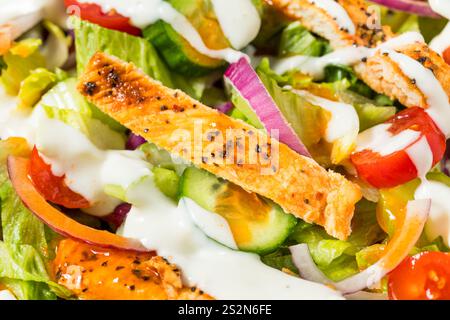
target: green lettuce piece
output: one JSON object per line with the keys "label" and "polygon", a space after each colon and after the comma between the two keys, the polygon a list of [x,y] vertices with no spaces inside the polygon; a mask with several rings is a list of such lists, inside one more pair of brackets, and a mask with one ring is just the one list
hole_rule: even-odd
{"label": "green lettuce piece", "polygon": [[154,176],[154,180],[155,184],[159,189],[163,193],[168,197],[176,201],[178,195],[180,178],[175,171],[168,169],[158,167],[154,167],[152,170]]}
{"label": "green lettuce piece", "polygon": [[264,129],[264,126],[259,119],[257,115],[253,110],[246,99],[231,85],[228,90],[229,91],[230,99],[232,103],[235,107],[245,118],[247,123],[248,123],[256,128],[260,129]]}
{"label": "green lettuce piece", "polygon": [[7,174],[6,159],[7,152],[3,152],[0,167],[0,189],[1,211],[2,239],[0,243],[0,282],[8,286],[18,298],[29,299],[54,299],[58,296],[65,298],[71,298],[71,292],[55,283],[50,278],[47,267],[53,256],[54,248],[49,244],[57,236],[49,229],[33,214],[25,207],[20,199],[16,194]]}
{"label": "green lettuce piece", "polygon": [[190,164],[179,158],[172,157],[172,155],[167,151],[163,149],[158,148],[155,144],[151,143],[146,143],[141,145],[138,149],[144,153],[146,158],[149,163],[156,167],[162,168],[174,171],[180,177],[184,171]]}
{"label": "green lettuce piece", "polygon": [[434,18],[427,17],[423,17],[411,14],[405,12],[397,11],[390,10],[386,7],[379,6],[380,10],[381,21],[382,25],[386,25],[390,26],[392,30],[396,33],[400,33],[408,31],[419,31],[424,37],[426,42],[428,42],[441,32],[447,23],[447,19],[443,18],[438,19]]}
{"label": "green lettuce piece", "polygon": [[6,67],[2,71],[0,80],[4,86],[7,93],[14,96],[18,94],[20,89],[20,85],[23,80],[28,77],[32,70],[45,67],[46,63],[44,58],[38,50],[42,42],[40,39],[33,39],[29,38],[21,41],[13,45],[7,53],[3,57],[3,62]]}
{"label": "green lettuce piece", "polygon": [[107,29],[80,19],[75,18],[71,21],[75,27],[75,37],[77,64],[78,73],[81,73],[90,59],[96,52],[100,51],[117,57],[128,62],[132,62],[145,73],[158,80],[167,86],[172,87],[174,86],[170,73],[165,65],[161,60],[151,43],[142,38],[133,36],[123,32]]}
{"label": "green lettuce piece", "polygon": [[42,49],[42,53],[46,58],[47,68],[51,70],[62,67],[65,64],[69,57],[69,53],[72,42],[72,37],[65,34],[63,30],[59,26],[52,22],[48,20],[44,20],[42,23],[43,26],[48,33],[48,36]]}
{"label": "green lettuce piece", "polygon": [[44,68],[38,68],[32,71],[31,71],[30,75],[21,82],[20,89],[18,95],[19,99],[19,103],[18,108],[24,109],[33,107],[41,98],[43,94],[51,88],[55,83],[57,79],[57,75],[53,73]]}
{"label": "green lettuce piece", "polygon": [[328,65],[325,69],[325,75],[324,82],[334,82],[339,81],[343,79],[347,79],[350,83],[349,90],[353,91],[367,98],[377,100],[375,99],[380,99],[389,105],[393,105],[394,101],[390,100],[387,96],[383,95],[377,93],[362,81],[357,78],[355,73],[351,67],[342,65]]}
{"label": "green lettuce piece", "polygon": [[[121,130],[121,126],[115,123],[114,121],[99,111],[85,100],[76,90],[76,79],[70,78],[60,82],[44,95],[39,103],[43,108],[49,118],[61,120],[84,133],[99,149],[124,149],[125,137],[120,131],[116,131],[110,128],[116,126]],[[102,120],[97,119],[102,117]]]}
{"label": "green lettuce piece", "polygon": [[346,90],[344,91],[340,91],[337,93],[341,101],[348,103],[354,106],[359,118],[360,124],[360,132],[361,132],[376,125],[384,122],[394,115],[395,115],[397,111],[396,107],[387,105],[377,105],[375,101],[371,100],[351,91]]}
{"label": "green lettuce piece", "polygon": [[330,50],[327,42],[313,35],[304,27],[297,21],[288,25],[282,32],[281,37],[279,48],[279,56],[285,57],[295,55],[322,56]]}
{"label": "green lettuce piece", "polygon": [[444,18],[438,19],[426,17],[418,17],[418,22],[420,31],[424,38],[427,43],[431,41],[434,37],[441,33],[441,32],[445,27],[448,22],[448,20]]}
{"label": "green lettuce piece", "polygon": [[[274,100],[280,110],[307,148],[319,142],[322,138],[328,122],[327,115],[322,108],[312,105],[300,96],[287,89],[283,89],[278,82],[273,76],[273,72],[270,68],[269,61],[264,59],[256,70],[259,77],[263,84]],[[247,118],[249,117],[244,113]]]}

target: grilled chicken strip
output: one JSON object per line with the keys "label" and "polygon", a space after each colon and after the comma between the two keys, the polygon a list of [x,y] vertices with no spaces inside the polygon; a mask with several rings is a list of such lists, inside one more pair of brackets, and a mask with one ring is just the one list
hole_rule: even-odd
{"label": "grilled chicken strip", "polygon": [[179,269],[161,257],[151,253],[135,253],[128,251],[101,248],[70,239],[60,241],[58,246],[56,258],[53,262],[54,277],[57,282],[72,291],[79,299],[88,300],[168,300],[199,300],[212,299],[198,288],[183,286]]}
{"label": "grilled chicken strip", "polygon": [[338,48],[353,45],[360,45],[369,47],[373,47],[391,37],[393,33],[388,26],[381,26],[377,12],[369,8],[364,0],[334,0],[342,6],[355,26],[355,33],[351,34],[348,30],[341,28],[336,20],[330,13],[316,5],[314,1],[306,0],[265,0],[265,2],[284,14],[287,17],[293,20],[297,20],[308,29],[314,33],[328,40],[333,48]]}
{"label": "grilled chicken strip", "polygon": [[[366,63],[359,64],[354,68],[360,78],[366,82],[371,88],[380,93],[383,93],[393,99],[394,98],[407,107],[418,106],[424,108],[428,107],[427,97],[424,94],[418,87],[415,80],[406,76],[396,63],[387,56],[378,51],[376,54],[368,58]],[[432,71],[434,75],[440,83],[450,100],[450,66],[435,52],[423,43],[416,42],[399,48],[396,51],[405,55],[419,62],[426,68]]]}
{"label": "grilled chicken strip", "polygon": [[[369,8],[364,0],[336,0],[345,10],[355,26],[356,33],[352,36],[345,30],[340,30],[336,21],[325,11],[309,0],[266,0],[267,3],[291,19],[299,20],[306,28],[330,41],[331,45],[336,48],[352,45],[360,45],[372,48],[396,36],[387,26],[381,26],[376,12]],[[424,108],[428,107],[427,99],[420,89],[416,85],[413,79],[409,79],[401,70],[396,63],[387,56],[378,53],[357,65],[355,69],[359,77],[369,85],[376,92],[384,94],[408,107],[419,106]],[[450,66],[436,53],[423,43],[412,43],[396,50],[418,61],[426,67],[432,70],[450,98]]]}
{"label": "grilled chicken strip", "polygon": [[[218,176],[234,183],[250,192],[254,192],[272,200],[278,204],[286,211],[308,222],[322,225],[330,235],[340,239],[346,239],[351,232],[351,222],[355,203],[362,197],[359,187],[335,172],[327,171],[310,158],[299,155],[288,147],[242,121],[234,119],[202,104],[180,91],[170,89],[147,76],[133,65],[102,53],[97,53],[91,59],[84,73],[80,78],[78,87],[79,91],[104,112],[137,134],[158,146]],[[258,156],[259,161],[247,161]],[[230,129],[235,137],[229,138]]]}

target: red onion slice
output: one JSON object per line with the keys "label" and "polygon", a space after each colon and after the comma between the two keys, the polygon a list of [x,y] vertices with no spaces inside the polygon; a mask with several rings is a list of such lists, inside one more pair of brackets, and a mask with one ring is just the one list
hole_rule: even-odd
{"label": "red onion slice", "polygon": [[363,271],[355,275],[338,282],[334,282],[326,277],[316,265],[313,260],[306,244],[295,245],[290,247],[293,261],[299,270],[301,277],[308,280],[333,286],[344,294],[348,294],[357,292],[372,286],[377,283],[388,273],[398,266],[409,253],[420,237],[429,213],[431,205],[431,200],[428,199],[424,200],[414,200],[408,202],[405,217],[402,226],[396,233],[386,247],[384,256],[377,262]]}
{"label": "red onion slice", "polygon": [[142,137],[133,133],[130,133],[129,137],[126,143],[126,149],[129,150],[134,150],[138,148],[141,145],[147,142],[146,141],[143,137]]}
{"label": "red onion slice", "polygon": [[436,18],[440,18],[441,16],[432,10],[427,1],[417,0],[369,0],[372,2],[385,6],[389,8],[414,14]]}
{"label": "red onion slice", "polygon": [[234,105],[230,102],[225,102],[225,103],[218,105],[214,108],[221,112],[226,114],[227,113],[232,110],[233,106]]}
{"label": "red onion slice", "polygon": [[250,64],[245,58],[241,58],[238,62],[231,64],[224,74],[225,79],[248,103],[251,108],[255,113],[270,135],[271,130],[277,130],[279,134],[279,141],[287,145],[292,149],[302,155],[312,157],[298,136],[284,117],[269,93],[266,89],[255,71]]}
{"label": "red onion slice", "polygon": [[104,218],[106,219],[104,220],[112,224],[116,229],[120,227],[123,223],[128,214],[131,209],[131,204],[126,203],[122,203],[117,206],[111,214]]}

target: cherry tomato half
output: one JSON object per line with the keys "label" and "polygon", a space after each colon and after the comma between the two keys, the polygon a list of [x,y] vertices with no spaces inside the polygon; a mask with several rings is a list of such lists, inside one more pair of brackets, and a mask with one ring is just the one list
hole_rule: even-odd
{"label": "cherry tomato half", "polygon": [[85,198],[71,190],[64,182],[64,176],[58,177],[53,174],[51,170],[51,166],[44,162],[44,161],[40,156],[36,148],[34,148],[31,154],[30,161],[30,170],[29,175],[36,189],[47,201],[69,208],[86,208],[90,206],[89,202]]}
{"label": "cherry tomato half", "polygon": [[104,13],[99,5],[91,3],[80,3],[76,0],[64,0],[65,5],[68,9],[71,6],[75,6],[79,8],[80,12],[80,18],[91,22],[99,25],[108,29],[120,31],[128,33],[132,35],[139,36],[142,34],[141,29],[135,27],[130,24],[130,19],[121,15],[114,10]]}
{"label": "cherry tomato half", "polygon": [[[382,157],[379,153],[367,149],[357,152],[351,155],[351,160],[355,167],[360,177],[367,182],[377,188],[391,188],[405,183],[412,180],[417,177],[417,170],[414,164],[408,155],[405,148]],[[404,110],[398,113],[386,122],[392,124],[388,131],[395,135],[404,130],[409,129],[421,132],[421,137],[426,136],[429,145],[433,153],[433,165],[437,163],[442,159],[446,146],[446,138],[430,117],[422,108],[417,107],[413,107]]]}
{"label": "cherry tomato half", "polygon": [[450,300],[450,254],[439,252],[423,252],[412,257],[408,257],[395,269],[388,275],[388,288],[389,298],[393,300]]}

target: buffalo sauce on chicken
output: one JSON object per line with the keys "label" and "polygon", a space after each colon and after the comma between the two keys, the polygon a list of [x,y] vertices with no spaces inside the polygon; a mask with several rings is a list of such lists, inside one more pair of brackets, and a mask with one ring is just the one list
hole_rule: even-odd
{"label": "buffalo sauce on chicken", "polygon": [[184,299],[188,300],[201,299],[212,299],[198,288],[183,286],[180,271],[176,266],[154,253],[139,253],[114,249],[106,249],[69,239],[61,241],[58,246],[56,257],[53,263],[55,281],[69,289],[80,299],[133,300],[149,300]]}

